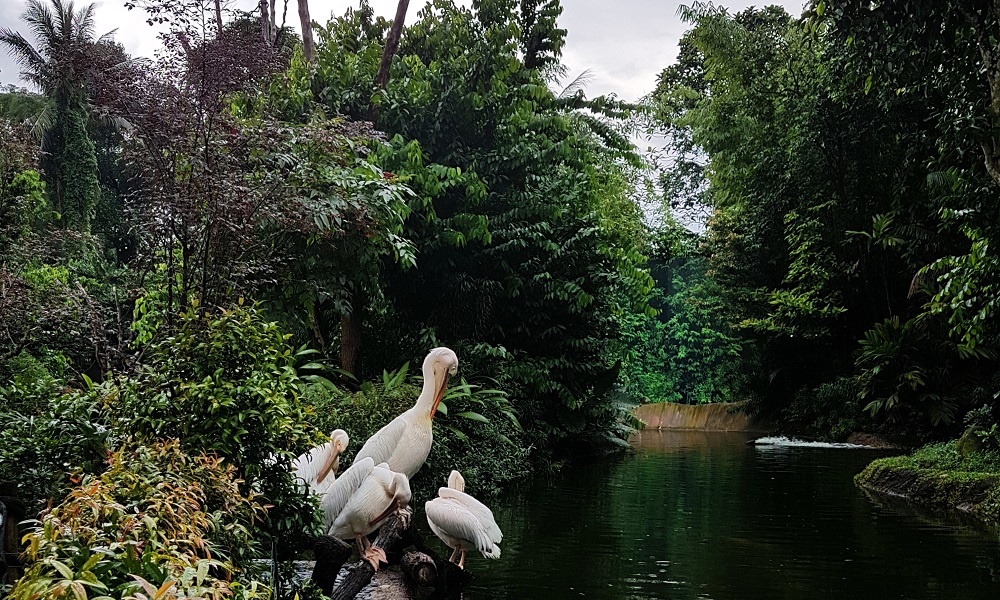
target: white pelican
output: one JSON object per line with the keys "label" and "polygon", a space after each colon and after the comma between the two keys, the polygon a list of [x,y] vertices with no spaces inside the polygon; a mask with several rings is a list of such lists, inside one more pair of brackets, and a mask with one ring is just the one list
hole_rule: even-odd
{"label": "white pelican", "polygon": [[340,539],[356,539],[361,558],[370,562],[377,572],[379,561],[386,562],[386,556],[383,550],[370,544],[366,537],[378,528],[381,522],[394,512],[400,512],[408,519],[407,509],[411,496],[408,479],[404,474],[391,471],[385,463],[375,466],[373,460],[369,457],[356,462],[330,485],[321,502],[327,534]]}
{"label": "white pelican", "polygon": [[313,448],[306,453],[296,458],[292,463],[293,474],[305,484],[314,494],[324,494],[334,480],[339,467],[340,454],[345,451],[349,443],[349,435],[343,430],[337,429],[330,435],[330,441]]}
{"label": "white pelican", "polygon": [[355,458],[355,464],[365,458],[372,458],[376,464],[386,462],[392,471],[405,474],[407,478],[412,478],[425,462],[432,446],[432,419],[445,392],[449,377],[457,372],[458,358],[451,349],[440,347],[430,351],[423,363],[423,387],[415,405],[391,421],[368,439]]}
{"label": "white pelican", "polygon": [[455,563],[455,557],[460,554],[458,566],[464,569],[465,552],[470,549],[478,549],[486,558],[493,559],[500,557],[501,551],[498,545],[502,540],[502,533],[495,521],[492,511],[476,499],[464,492],[464,479],[458,471],[452,470],[448,480],[448,487],[439,487],[439,497],[425,503],[425,512],[432,532],[454,550],[449,560]]}

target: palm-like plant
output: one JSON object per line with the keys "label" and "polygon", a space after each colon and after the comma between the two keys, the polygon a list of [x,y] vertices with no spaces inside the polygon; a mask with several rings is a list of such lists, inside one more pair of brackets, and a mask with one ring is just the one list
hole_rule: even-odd
{"label": "palm-like plant", "polygon": [[65,3],[61,0],[51,0],[51,5],[47,5],[39,0],[29,0],[22,18],[36,38],[37,47],[19,33],[7,28],[0,28],[0,42],[14,58],[22,70],[21,75],[25,80],[35,85],[48,96],[60,104],[82,100],[81,94],[88,79],[93,49],[96,44],[108,41],[113,31],[95,39],[94,5],[90,4],[76,11],[74,2]]}
{"label": "palm-like plant", "polygon": [[35,46],[19,33],[7,28],[0,28],[0,42],[15,59],[21,68],[22,77],[38,87],[49,99],[49,105],[36,119],[35,133],[44,132],[43,143],[53,165],[46,169],[51,183],[56,211],[63,215],[63,224],[86,232],[90,230],[90,221],[100,195],[94,146],[87,133],[88,110],[87,86],[94,74],[98,47],[109,42],[110,33],[95,39],[94,4],[77,9],[72,1],[52,0],[47,5],[40,0],[29,0],[22,18],[36,39]]}

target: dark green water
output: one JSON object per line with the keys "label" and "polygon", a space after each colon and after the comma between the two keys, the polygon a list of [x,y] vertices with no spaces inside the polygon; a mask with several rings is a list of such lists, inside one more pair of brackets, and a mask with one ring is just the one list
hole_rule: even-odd
{"label": "dark green water", "polygon": [[906,505],[871,498],[853,486],[852,477],[878,453],[864,450],[752,447],[742,435],[687,432],[645,432],[635,439],[636,454],[616,460],[569,467],[553,477],[539,478],[491,505],[505,536],[500,560],[489,561],[471,553],[467,567],[478,577],[463,599],[657,598],[672,599],[881,599],[885,598],[1000,599],[1000,546],[995,535],[947,517],[921,514]]}

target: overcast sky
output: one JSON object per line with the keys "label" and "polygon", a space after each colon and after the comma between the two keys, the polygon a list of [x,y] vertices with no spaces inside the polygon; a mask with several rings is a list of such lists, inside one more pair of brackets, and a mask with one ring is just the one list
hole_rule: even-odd
{"label": "overcast sky", "polygon": [[[652,90],[659,72],[675,60],[677,43],[685,28],[677,14],[678,4],[690,4],[690,0],[563,0],[564,11],[559,24],[569,31],[563,58],[571,77],[588,68],[594,76],[585,91],[589,97],[613,93],[626,100],[635,100]],[[151,56],[159,45],[155,30],[147,25],[143,11],[129,11],[124,8],[124,0],[105,0],[96,2],[98,35],[117,28],[116,38],[134,55]],[[348,7],[357,5],[356,0],[310,0],[311,17],[318,22],[326,22],[332,13],[340,14]],[[9,27],[28,35],[19,18],[24,9],[25,0],[0,0],[0,27]],[[801,12],[804,0],[724,1],[718,3],[735,12],[752,5],[780,4],[795,17]],[[0,57],[0,84],[20,83],[17,66],[4,52]],[[394,15],[397,0],[370,0],[375,12],[390,18]],[[288,23],[297,26],[296,0],[289,0]],[[412,20],[423,5],[422,0],[411,0],[408,20]],[[255,5],[255,0],[236,0],[235,5],[243,7]]]}

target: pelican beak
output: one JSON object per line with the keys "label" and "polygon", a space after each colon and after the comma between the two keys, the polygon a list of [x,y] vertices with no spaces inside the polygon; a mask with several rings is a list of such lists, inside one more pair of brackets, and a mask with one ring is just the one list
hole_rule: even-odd
{"label": "pelican beak", "polygon": [[326,461],[322,466],[318,473],[317,479],[317,483],[322,483],[328,474],[329,475],[333,468],[339,454],[334,447],[329,454]]}
{"label": "pelican beak", "polygon": [[398,509],[398,504],[395,502],[393,502],[378,516],[370,522],[369,526],[373,526],[379,523],[388,517]]}
{"label": "pelican beak", "polygon": [[447,387],[449,378],[449,374],[446,372],[441,386],[438,390],[433,403],[432,408],[430,412],[430,417],[433,418],[444,395]]}

